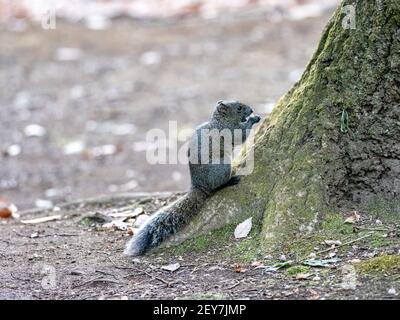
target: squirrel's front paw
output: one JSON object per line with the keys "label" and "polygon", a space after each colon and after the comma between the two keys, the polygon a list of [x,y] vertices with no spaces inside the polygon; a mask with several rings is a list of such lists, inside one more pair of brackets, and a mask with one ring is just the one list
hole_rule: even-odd
{"label": "squirrel's front paw", "polygon": [[261,119],[261,117],[257,115],[256,115],[252,117],[251,118],[253,123],[258,123]]}

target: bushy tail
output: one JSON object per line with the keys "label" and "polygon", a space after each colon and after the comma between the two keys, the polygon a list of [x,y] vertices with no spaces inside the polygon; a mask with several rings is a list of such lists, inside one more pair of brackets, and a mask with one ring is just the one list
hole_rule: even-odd
{"label": "bushy tail", "polygon": [[125,255],[132,256],[138,256],[144,254],[148,249],[156,247],[186,224],[199,210],[204,203],[207,196],[205,193],[195,190],[191,190],[185,195],[169,205],[161,209],[141,227],[128,243],[124,252]]}

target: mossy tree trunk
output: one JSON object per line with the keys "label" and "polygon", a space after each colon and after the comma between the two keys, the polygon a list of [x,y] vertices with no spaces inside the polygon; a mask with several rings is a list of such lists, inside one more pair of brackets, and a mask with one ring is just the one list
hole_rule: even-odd
{"label": "mossy tree trunk", "polygon": [[[213,196],[191,224],[173,238],[172,243],[210,231],[252,216],[254,225],[258,226],[260,245],[264,250],[289,248],[294,242],[322,228],[325,220],[345,209],[365,210],[367,203],[376,198],[391,201],[400,196],[400,0],[343,1],[332,17],[324,31],[318,47],[300,80],[278,103],[271,115],[260,124],[255,135],[254,154],[255,168],[251,175],[243,176],[239,185],[222,190]],[[344,28],[342,19],[347,19],[342,7],[353,4],[355,11],[355,29]]]}

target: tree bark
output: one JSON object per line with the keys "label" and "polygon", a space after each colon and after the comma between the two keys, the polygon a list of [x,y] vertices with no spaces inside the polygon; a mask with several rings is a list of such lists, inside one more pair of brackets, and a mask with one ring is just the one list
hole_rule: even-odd
{"label": "tree bark", "polygon": [[[289,248],[293,243],[305,238],[324,227],[324,222],[332,216],[351,209],[368,211],[369,205],[375,201],[383,201],[395,205],[391,207],[398,220],[400,216],[399,205],[395,202],[400,193],[400,5],[398,0],[380,1],[367,0],[363,1],[343,1],[330,20],[324,31],[318,47],[301,78],[287,94],[279,100],[271,115],[260,124],[255,134],[254,153],[254,171],[249,176],[244,176],[237,186],[227,188],[215,194],[191,223],[171,240],[170,244],[238,222],[252,215],[255,227],[259,232],[259,242],[264,251]],[[344,9],[346,5],[353,5],[355,10],[355,29],[344,28],[342,19],[347,19]],[[244,162],[241,158],[238,167]]]}

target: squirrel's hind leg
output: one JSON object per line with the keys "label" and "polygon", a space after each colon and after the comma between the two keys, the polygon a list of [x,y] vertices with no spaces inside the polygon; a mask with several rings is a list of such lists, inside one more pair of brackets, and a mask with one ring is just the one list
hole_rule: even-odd
{"label": "squirrel's hind leg", "polygon": [[222,189],[226,187],[232,186],[238,184],[240,181],[240,176],[236,175],[234,176],[232,176],[229,180],[229,181],[222,185],[223,186],[218,187],[216,191]]}

